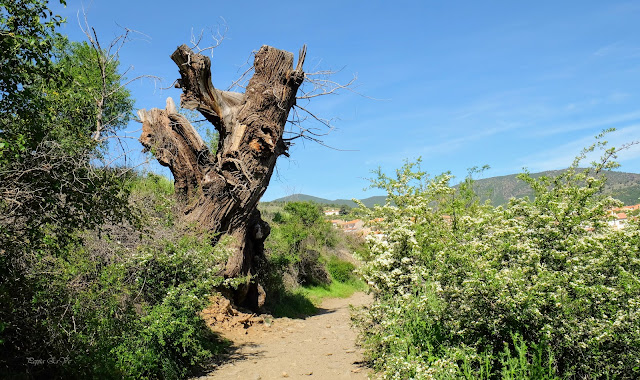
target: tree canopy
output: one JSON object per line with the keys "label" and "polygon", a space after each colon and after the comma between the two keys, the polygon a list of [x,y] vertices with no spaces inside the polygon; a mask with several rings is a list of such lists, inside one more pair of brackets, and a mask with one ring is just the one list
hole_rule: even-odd
{"label": "tree canopy", "polygon": [[122,87],[117,62],[85,43],[69,42],[55,30],[64,21],[48,9],[46,1],[35,0],[23,1],[0,2],[0,184],[0,354],[6,366],[25,365],[25,355],[46,355],[47,345],[55,345],[56,338],[47,333],[47,327],[60,323],[57,306],[45,304],[56,296],[46,290],[53,273],[42,268],[63,264],[72,247],[81,241],[80,232],[112,221],[135,220],[128,204],[128,188],[118,170],[96,166],[95,161],[104,142],[95,134],[99,120],[103,121],[102,135],[114,132],[128,123],[133,104],[129,92]]}

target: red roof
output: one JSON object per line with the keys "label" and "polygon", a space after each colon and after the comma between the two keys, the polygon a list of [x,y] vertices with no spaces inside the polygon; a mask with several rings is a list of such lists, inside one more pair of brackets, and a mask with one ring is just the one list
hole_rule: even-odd
{"label": "red roof", "polygon": [[635,210],[640,209],[640,204],[635,204],[637,205],[624,206],[616,208],[613,208],[613,211],[630,210]]}

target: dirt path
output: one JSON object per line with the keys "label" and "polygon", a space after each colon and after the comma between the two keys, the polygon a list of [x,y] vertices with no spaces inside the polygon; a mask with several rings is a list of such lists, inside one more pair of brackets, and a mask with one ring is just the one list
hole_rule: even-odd
{"label": "dirt path", "polygon": [[230,359],[214,371],[204,376],[198,380],[229,379],[263,380],[276,379],[367,379],[368,370],[358,363],[363,359],[360,350],[355,346],[356,332],[351,328],[349,305],[358,306],[366,304],[371,300],[365,293],[356,293],[348,299],[327,299],[322,304],[318,315],[302,319],[277,318],[270,322],[246,328],[222,331],[222,335],[234,342],[234,350]]}

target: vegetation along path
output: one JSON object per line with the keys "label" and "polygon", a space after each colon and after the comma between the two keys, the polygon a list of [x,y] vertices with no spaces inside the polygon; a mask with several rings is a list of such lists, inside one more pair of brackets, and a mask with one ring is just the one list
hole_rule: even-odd
{"label": "vegetation along path", "polygon": [[350,305],[357,306],[368,304],[371,300],[369,295],[359,292],[346,299],[335,298],[324,300],[316,315],[303,319],[276,318],[272,320],[266,319],[264,323],[253,325],[247,329],[239,328],[221,331],[224,336],[232,341],[234,350],[230,359],[215,370],[198,380],[229,379],[265,380],[286,378],[295,379],[367,379],[367,369],[361,365],[362,354],[355,344],[356,332],[352,329],[350,319]]}

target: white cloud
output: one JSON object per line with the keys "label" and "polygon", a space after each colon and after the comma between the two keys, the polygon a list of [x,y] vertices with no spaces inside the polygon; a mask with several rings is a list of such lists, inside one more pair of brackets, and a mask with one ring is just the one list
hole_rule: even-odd
{"label": "white cloud", "polygon": [[621,47],[621,43],[622,42],[619,41],[612,43],[602,47],[596,50],[593,54],[595,56],[599,57],[603,57],[611,54],[617,50]]}
{"label": "white cloud", "polygon": [[565,124],[532,131],[528,136],[535,137],[543,137],[589,129],[605,129],[616,126],[618,124],[633,121],[640,119],[640,111],[609,116],[591,121],[587,121],[576,123]]}
{"label": "white cloud", "polygon": [[[583,148],[587,147],[594,143],[594,136],[586,136],[577,140],[522,158],[521,162],[532,171],[539,171],[559,169],[568,167]],[[635,125],[627,126],[607,135],[605,140],[609,142],[608,147],[620,147],[640,139],[640,123]],[[617,161],[623,163],[640,157],[640,144],[636,144],[620,152],[619,152]],[[587,165],[601,156],[602,151],[597,150],[588,155],[582,165]]]}

